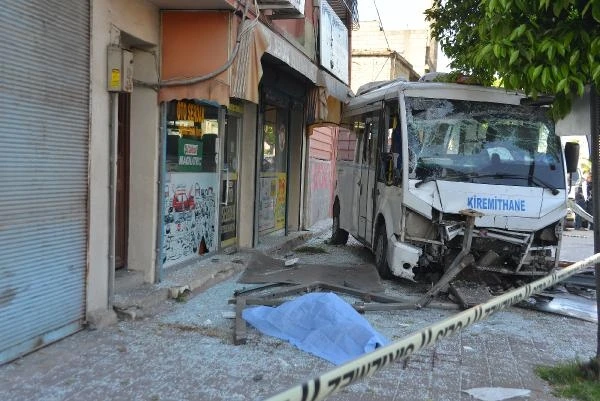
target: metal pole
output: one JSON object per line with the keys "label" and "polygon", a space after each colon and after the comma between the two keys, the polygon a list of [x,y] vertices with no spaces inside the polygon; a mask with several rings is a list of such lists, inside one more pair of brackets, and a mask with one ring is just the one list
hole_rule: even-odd
{"label": "metal pole", "polygon": [[[600,249],[600,231],[598,215],[597,211],[600,211],[600,151],[599,137],[600,125],[600,99],[596,89],[595,85],[592,85],[590,93],[590,106],[591,130],[590,134],[591,140],[592,197],[592,206],[594,238],[594,252],[598,253]],[[595,263],[595,269],[596,291],[598,293],[600,289],[600,263]],[[597,345],[596,358],[600,360],[600,326],[597,335]],[[600,297],[596,297],[598,310],[600,315]]]}

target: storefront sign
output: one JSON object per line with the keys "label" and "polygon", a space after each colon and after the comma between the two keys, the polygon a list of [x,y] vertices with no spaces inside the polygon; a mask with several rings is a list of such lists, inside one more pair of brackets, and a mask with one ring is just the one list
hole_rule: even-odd
{"label": "storefront sign", "polygon": [[346,84],[349,82],[348,71],[348,32],[346,27],[331,7],[327,1],[321,1],[320,16],[320,55],[321,59],[320,62],[323,67]]}
{"label": "storefront sign", "polygon": [[179,138],[179,146],[178,144],[179,153],[177,171],[188,172],[198,172],[202,171],[202,140],[194,140],[183,138]]}

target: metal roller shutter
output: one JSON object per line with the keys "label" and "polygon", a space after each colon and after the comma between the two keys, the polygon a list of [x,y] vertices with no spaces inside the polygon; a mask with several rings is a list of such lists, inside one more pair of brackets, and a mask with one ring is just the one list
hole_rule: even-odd
{"label": "metal roller shutter", "polygon": [[0,10],[0,353],[0,364],[68,335],[79,329],[85,313],[85,299],[88,204],[89,73],[90,13],[89,0],[3,0]]}

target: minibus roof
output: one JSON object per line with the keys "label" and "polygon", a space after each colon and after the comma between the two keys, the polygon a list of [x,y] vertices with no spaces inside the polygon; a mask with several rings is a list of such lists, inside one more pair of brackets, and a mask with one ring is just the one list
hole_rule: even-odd
{"label": "minibus roof", "polygon": [[405,96],[416,97],[450,99],[519,105],[525,97],[522,93],[515,91],[510,91],[500,88],[451,83],[427,82],[408,82],[390,81],[388,85],[383,85],[353,98],[344,106],[344,114],[356,114],[352,111],[357,111],[363,109],[369,105],[373,105],[379,101],[397,98],[400,92],[404,92]]}

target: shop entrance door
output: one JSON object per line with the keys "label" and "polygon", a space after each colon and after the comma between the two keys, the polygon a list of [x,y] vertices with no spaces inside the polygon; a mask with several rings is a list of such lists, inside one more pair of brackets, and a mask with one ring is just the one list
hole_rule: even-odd
{"label": "shop entrance door", "polygon": [[130,104],[131,97],[129,93],[120,93],[118,99],[118,133],[117,156],[116,198],[115,219],[115,268],[117,269],[126,267],[127,262],[128,244],[129,202],[129,182],[130,140]]}
{"label": "shop entrance door", "polygon": [[258,205],[258,228],[259,236],[286,229],[286,224],[288,153],[287,147],[288,141],[288,129],[289,113],[287,108],[266,104],[264,108],[261,141],[259,146],[260,154]]}
{"label": "shop entrance door", "polygon": [[220,202],[220,247],[225,248],[237,245],[237,224],[238,208],[237,195],[238,191],[239,147],[240,134],[242,125],[241,117],[237,114],[229,113],[227,116],[223,147],[223,157]]}

